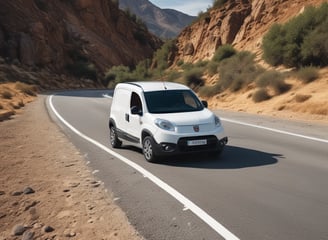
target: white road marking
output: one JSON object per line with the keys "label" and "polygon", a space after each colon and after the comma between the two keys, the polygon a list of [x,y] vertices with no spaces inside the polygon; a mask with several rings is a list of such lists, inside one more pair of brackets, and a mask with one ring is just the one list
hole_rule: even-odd
{"label": "white road marking", "polygon": [[49,96],[49,104],[53,112],[60,121],[64,124],[72,131],[82,138],[98,147],[104,151],[112,155],[136,170],[142,175],[146,177],[151,181],[169,194],[174,198],[180,202],[184,207],[189,209],[197,216],[201,219],[207,224],[215,231],[225,239],[232,240],[238,240],[240,239],[236,236],[203,210],[179,192],[169,185],[148,171],[132,161],[117,153],[91,138],[82,133],[75,128],[62,117],[57,111],[54,106],[52,101],[53,95]]}
{"label": "white road marking", "polygon": [[266,130],[274,132],[279,133],[296,137],[298,137],[310,140],[317,141],[325,143],[328,143],[328,140],[314,137],[298,134],[286,131],[276,129],[262,126],[253,124],[251,124],[243,122],[230,119],[224,118],[219,118],[223,121],[224,121],[236,124],[252,127]]}

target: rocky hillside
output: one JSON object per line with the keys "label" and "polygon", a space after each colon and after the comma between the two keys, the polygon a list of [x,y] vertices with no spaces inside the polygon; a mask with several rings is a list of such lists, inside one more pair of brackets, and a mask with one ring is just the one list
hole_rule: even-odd
{"label": "rocky hillside", "polygon": [[68,1],[44,0],[32,0],[16,1],[0,0],[0,55],[8,62],[17,61],[26,66],[46,68],[62,74],[70,70],[78,68],[80,63],[86,66],[91,66],[102,72],[116,64],[133,65],[143,59],[151,57],[153,53],[161,44],[161,40],[148,32],[131,19],[123,11],[119,10],[117,1],[105,0],[72,0]]}
{"label": "rocky hillside", "polygon": [[178,37],[177,42],[178,49],[175,55],[175,62],[182,60],[185,62],[196,62],[200,60],[210,59],[218,47],[224,44],[232,44],[238,50],[247,50],[258,53],[260,52],[261,42],[263,36],[274,23],[281,23],[285,22],[292,17],[298,15],[307,5],[318,5],[326,1],[324,0],[258,0],[230,0],[220,8],[214,9],[207,14],[204,14],[200,19],[190,26],[184,29]]}
{"label": "rocky hillside", "polygon": [[120,8],[124,10],[128,10],[133,13],[139,18],[143,20],[146,24],[150,32],[164,39],[174,38],[178,36],[179,33],[196,18],[172,9],[163,9],[159,8],[147,0],[120,0],[119,3]]}

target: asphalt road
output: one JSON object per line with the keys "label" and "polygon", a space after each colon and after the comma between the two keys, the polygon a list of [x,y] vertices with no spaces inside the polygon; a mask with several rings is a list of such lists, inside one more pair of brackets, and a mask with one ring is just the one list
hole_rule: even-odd
{"label": "asphalt road", "polygon": [[319,125],[293,121],[288,121],[248,114],[215,111],[221,118],[227,134],[229,138],[229,142],[221,156],[216,159],[203,155],[175,157],[154,165],[145,161],[140,150],[126,146],[118,150],[111,149],[109,141],[108,119],[111,99],[102,96],[106,94],[111,95],[112,91],[89,91],[59,92],[54,96],[48,98],[47,106],[52,117],[84,155],[96,177],[103,181],[106,187],[113,192],[113,196],[117,203],[126,213],[131,223],[147,239],[244,239],[289,240],[328,239],[328,125]]}

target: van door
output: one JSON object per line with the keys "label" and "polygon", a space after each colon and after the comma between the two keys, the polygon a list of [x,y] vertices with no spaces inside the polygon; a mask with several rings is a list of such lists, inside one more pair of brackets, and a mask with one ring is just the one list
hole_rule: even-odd
{"label": "van door", "polygon": [[141,125],[142,121],[141,121],[143,113],[143,107],[140,96],[135,92],[131,92],[130,103],[129,112],[125,113],[125,117],[127,129],[126,130],[129,135],[129,141],[136,143],[140,143],[141,139]]}

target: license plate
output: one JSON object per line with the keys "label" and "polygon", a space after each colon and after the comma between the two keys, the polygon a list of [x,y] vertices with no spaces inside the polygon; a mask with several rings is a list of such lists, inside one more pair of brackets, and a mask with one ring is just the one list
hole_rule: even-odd
{"label": "license plate", "polygon": [[189,140],[187,143],[188,146],[194,146],[205,145],[207,144],[207,140],[205,139],[201,139],[199,140]]}

